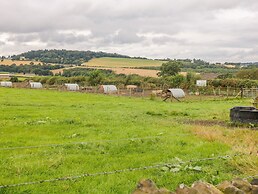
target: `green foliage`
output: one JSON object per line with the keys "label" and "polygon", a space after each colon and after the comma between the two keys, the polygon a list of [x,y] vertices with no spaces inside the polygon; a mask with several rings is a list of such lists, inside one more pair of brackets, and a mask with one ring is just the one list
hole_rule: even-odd
{"label": "green foliage", "polygon": [[180,68],[182,65],[182,63],[180,62],[174,61],[170,61],[166,63],[163,63],[160,70],[161,70],[158,74],[158,76],[166,77],[167,76],[174,76],[178,74],[181,70]]}
{"label": "green foliage", "polygon": [[245,79],[258,80],[258,68],[252,68],[254,69],[250,69],[242,70],[236,73],[236,77],[240,79]]}
{"label": "green foliage", "polygon": [[41,65],[22,65],[16,66],[18,65],[14,64],[9,66],[5,65],[0,65],[0,71],[3,72],[20,73],[33,73],[37,75],[42,75],[46,76],[49,75],[53,75],[53,73],[49,70],[59,69],[64,67],[65,66],[57,65],[49,65],[45,64]]}
{"label": "green foliage", "polygon": [[182,75],[178,75],[180,74],[173,76],[171,80],[171,86],[177,88],[181,86],[185,80],[185,77]]}
{"label": "green foliage", "polygon": [[16,55],[12,56],[12,59],[17,60],[21,58],[19,57],[25,57],[26,59],[39,61],[47,63],[70,64],[74,64],[79,65],[83,63],[88,61],[93,58],[107,57],[128,58],[130,58],[128,56],[116,54],[117,53],[110,53],[100,52],[86,51],[66,50],[59,50],[53,49],[55,50],[43,50],[31,51],[23,53],[19,55]]}
{"label": "green foliage", "polygon": [[91,72],[90,71],[89,77],[89,81],[90,85],[97,86],[95,85],[102,84],[103,80],[103,76],[101,72],[102,71],[96,70]]}
{"label": "green foliage", "polygon": [[12,82],[18,82],[19,81],[18,78],[19,77],[13,76],[10,78],[11,83]]}
{"label": "green foliage", "polygon": [[193,88],[196,86],[196,80],[201,79],[200,75],[196,75],[195,73],[190,72],[188,73],[187,73],[186,77],[186,81],[184,87],[182,88],[188,88],[186,89]]}
{"label": "green foliage", "polygon": [[218,79],[222,79],[233,78],[234,77],[232,73],[224,73],[217,76]]}
{"label": "green foliage", "polygon": [[[64,69],[63,76],[67,77],[65,78],[61,76],[54,76],[57,77],[57,78],[52,80],[44,83],[49,83],[50,85],[68,83],[74,83],[75,77],[77,77],[76,83],[78,83],[82,85],[88,84],[89,85],[93,85],[93,86],[101,84],[114,84],[118,86],[133,85],[137,85],[141,87],[148,88],[162,87],[163,82],[161,79],[149,77],[142,77],[138,75],[132,74],[133,75],[115,74],[113,71],[109,70],[103,70],[88,68],[73,68],[71,69]],[[51,77],[46,78],[51,79]],[[53,82],[55,80],[55,83]],[[66,82],[63,81],[65,80]]]}
{"label": "green foliage", "polygon": [[210,86],[219,87],[232,87],[239,88],[243,87],[245,88],[258,87],[258,81],[256,80],[240,79],[230,78],[226,78],[228,79],[218,79],[210,80],[209,83]]}

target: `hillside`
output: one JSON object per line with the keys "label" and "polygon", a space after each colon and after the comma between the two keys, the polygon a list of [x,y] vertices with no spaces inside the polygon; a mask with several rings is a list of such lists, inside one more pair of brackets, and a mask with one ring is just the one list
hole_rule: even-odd
{"label": "hillside", "polygon": [[11,59],[18,60],[21,58],[24,58],[29,60],[45,62],[46,63],[71,64],[74,64],[79,65],[83,63],[88,61],[93,58],[108,57],[125,58],[129,58],[129,56],[112,53],[99,52],[87,51],[67,50],[59,50],[53,49],[55,50],[42,50],[30,51],[17,55],[13,55]]}

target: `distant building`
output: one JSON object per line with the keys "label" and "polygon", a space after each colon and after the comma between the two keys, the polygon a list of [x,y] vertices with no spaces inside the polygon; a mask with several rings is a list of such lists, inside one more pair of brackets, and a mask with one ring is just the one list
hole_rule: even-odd
{"label": "distant building", "polygon": [[10,74],[0,74],[0,79],[8,79],[12,76]]}
{"label": "distant building", "polygon": [[126,89],[135,89],[139,86],[136,85],[126,85]]}
{"label": "distant building", "polygon": [[0,81],[0,86],[3,87],[12,87],[12,82],[8,81],[2,81],[1,83]]}
{"label": "distant building", "polygon": [[114,85],[101,85],[99,89],[99,91],[104,93],[107,94],[113,93],[117,93],[117,91],[118,91],[116,86]]}
{"label": "distant building", "polygon": [[67,84],[69,83],[65,84],[66,87],[68,91],[78,91],[79,89],[79,85],[77,84],[69,84],[71,83]]}
{"label": "distant building", "polygon": [[185,93],[182,89],[178,88],[170,88],[172,89],[168,89],[167,92],[168,93],[172,96],[176,98],[184,98],[185,97]]}
{"label": "distant building", "polygon": [[207,80],[196,80],[196,86],[202,87],[206,87],[207,85]]}
{"label": "distant building", "polygon": [[39,89],[43,87],[41,83],[39,82],[30,82],[30,88],[37,89]]}

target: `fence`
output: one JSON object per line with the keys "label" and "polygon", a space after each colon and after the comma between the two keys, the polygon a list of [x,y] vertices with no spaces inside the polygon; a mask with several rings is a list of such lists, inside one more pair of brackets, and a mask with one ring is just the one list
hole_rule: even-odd
{"label": "fence", "polygon": [[[200,162],[222,159],[224,160],[236,157],[237,156],[241,156],[238,154],[236,154],[231,156],[229,155],[219,156],[208,158],[204,158],[196,159],[185,161],[180,161],[176,163],[165,163],[147,166],[144,166],[133,168],[119,169],[111,171],[107,171],[92,173],[85,173],[78,175],[56,178],[41,180],[35,180],[28,182],[19,183],[13,184],[0,185],[0,189],[3,188],[18,187],[22,186],[40,184],[49,182],[53,182],[71,180],[87,177],[91,177],[107,175],[123,173],[126,173],[136,171],[140,171],[152,169],[157,169],[163,167],[167,167],[176,166],[184,164]],[[253,175],[255,176],[249,176],[248,178],[252,177],[256,177],[258,175]]]}
{"label": "fence", "polygon": [[249,97],[254,98],[258,96],[258,88],[252,88],[248,89],[243,89],[243,96],[245,97]]}
{"label": "fence", "polygon": [[198,95],[207,95],[220,96],[237,97],[237,96],[241,97],[256,98],[254,97],[258,96],[258,88],[244,88],[226,87],[203,87],[205,88],[200,88],[195,91],[195,93],[198,93]]}
{"label": "fence", "polygon": [[[197,87],[199,88],[191,89],[186,89],[184,90],[186,94],[192,96],[197,95],[197,96],[201,95],[202,96],[233,97],[243,97],[254,98],[258,96],[258,88],[247,88],[225,87]],[[154,89],[146,88],[133,88],[127,89],[123,87],[119,87],[117,88],[117,92],[112,94],[113,95],[123,96],[142,97],[158,96],[162,96],[162,92],[160,91],[164,91],[164,88],[152,88]],[[90,93],[103,94],[103,92],[99,90],[99,86],[88,86],[84,87],[80,87],[80,88],[79,92],[86,93]],[[56,90],[63,91],[67,91],[66,87],[62,85],[44,85],[44,89]],[[22,82],[20,83],[14,83],[13,87],[18,88],[29,88],[28,83]]]}

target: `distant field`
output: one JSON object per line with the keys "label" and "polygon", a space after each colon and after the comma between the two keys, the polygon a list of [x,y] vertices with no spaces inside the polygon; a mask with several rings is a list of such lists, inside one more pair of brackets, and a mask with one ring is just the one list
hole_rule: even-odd
{"label": "distant field", "polygon": [[16,64],[18,66],[22,64],[23,65],[27,64],[28,65],[32,62],[35,64],[43,64],[40,62],[25,60],[13,60],[5,59],[2,61],[0,61],[0,65],[6,65],[11,66],[9,65]]}
{"label": "distant field", "polygon": [[[50,71],[54,74],[58,74],[60,73],[62,74],[65,69],[82,68],[88,68],[97,69],[110,70],[114,71],[117,74],[122,74],[129,75],[134,74],[139,75],[145,77],[158,77],[157,74],[160,71],[155,70],[141,69],[125,68],[117,67],[102,67],[84,66],[79,66],[75,67],[71,67],[59,69],[53,70]],[[183,71],[182,73],[184,73]]]}
{"label": "distant field", "polygon": [[164,61],[152,60],[137,59],[121,58],[111,58],[106,57],[102,58],[97,58],[93,59],[88,62],[84,63],[83,65],[89,66],[102,67],[140,67],[157,66],[161,66]]}
{"label": "distant field", "polygon": [[[160,101],[152,101],[148,99],[110,96],[70,92],[63,92],[44,90],[20,89],[10,89],[0,88],[0,124],[1,128],[0,145],[0,185],[11,184],[73,176],[89,173],[105,172],[168,163],[179,163],[185,161],[245,152],[247,154],[233,159],[220,159],[182,164],[175,167],[170,171],[166,168],[155,168],[100,175],[89,177],[83,177],[73,180],[61,180],[54,182],[39,183],[32,185],[25,185],[18,187],[0,188],[0,193],[122,193],[131,193],[136,186],[138,181],[143,178],[149,178],[155,181],[158,185],[172,190],[182,183],[191,184],[196,180],[204,180],[216,184],[223,180],[238,176],[258,174],[258,164],[257,157],[249,153],[256,153],[258,135],[256,131],[248,129],[228,128],[221,123],[228,122],[229,108],[238,105],[249,105],[249,100],[220,100],[204,99],[200,101],[191,101],[167,103]],[[50,146],[54,144],[62,144],[58,146]],[[5,150],[5,148],[14,148],[9,150]],[[15,148],[23,146],[26,148]],[[194,166],[197,170],[192,169]]]}

